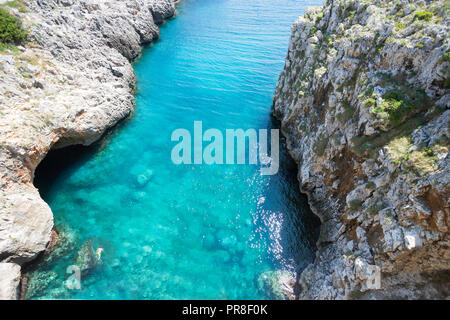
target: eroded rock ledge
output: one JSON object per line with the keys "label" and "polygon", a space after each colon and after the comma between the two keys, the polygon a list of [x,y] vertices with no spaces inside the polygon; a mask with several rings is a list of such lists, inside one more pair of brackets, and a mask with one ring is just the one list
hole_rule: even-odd
{"label": "eroded rock ledge", "polygon": [[[288,148],[299,165],[298,176],[302,191],[308,193],[311,206],[322,222],[316,259],[300,275],[301,299],[397,298],[401,299],[448,298],[450,293],[449,204],[450,185],[449,180],[450,62],[449,45],[450,7],[446,1],[361,1],[328,0],[323,7],[311,8],[293,24],[286,62],[275,92],[273,114],[282,121],[282,130],[288,141]],[[369,281],[376,271],[381,270],[381,287],[376,289],[376,283]]]}
{"label": "eroded rock ledge", "polygon": [[53,214],[32,184],[35,169],[51,148],[77,144],[87,145],[98,139],[106,130],[131,113],[134,106],[135,75],[130,62],[139,56],[142,45],[159,37],[158,25],[175,14],[174,2],[164,0],[25,0],[26,10],[2,5],[13,14],[19,17],[30,30],[30,41],[16,52],[0,52],[0,254],[0,268],[9,272],[0,272],[0,283],[7,293],[0,295],[0,299],[13,297],[11,286],[17,286],[17,272],[20,276],[20,265],[33,259],[46,248],[50,240],[53,226]]}

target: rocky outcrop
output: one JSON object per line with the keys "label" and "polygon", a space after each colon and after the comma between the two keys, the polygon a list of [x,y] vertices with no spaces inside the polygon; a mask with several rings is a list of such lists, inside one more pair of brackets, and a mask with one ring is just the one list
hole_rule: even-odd
{"label": "rocky outcrop", "polygon": [[0,263],[0,300],[16,300],[19,296],[19,287],[21,275],[21,269],[19,265],[12,263]]}
{"label": "rocky outcrop", "polygon": [[450,293],[450,244],[449,173],[450,99],[449,6],[443,1],[359,1],[327,0],[323,7],[310,8],[293,25],[285,67],[279,79],[274,99],[273,114],[281,120],[283,133],[287,138],[289,150],[299,166],[298,178],[303,192],[308,194],[310,205],[322,222],[316,260],[301,273],[298,281],[301,288],[300,298],[324,299],[379,298],[448,298]]}
{"label": "rocky outcrop", "polygon": [[[103,1],[87,0],[24,0],[26,9],[2,5],[19,18],[30,31],[29,41],[26,45],[7,51],[0,52],[0,247],[0,261],[22,264],[33,259],[46,248],[51,238],[53,223],[52,212],[33,185],[34,170],[50,149],[76,144],[88,145],[101,137],[104,132],[133,111],[135,76],[130,62],[139,56],[142,45],[158,38],[159,32],[157,25],[175,14],[174,4],[168,0],[107,0]],[[0,271],[0,281],[5,281],[4,274]]]}

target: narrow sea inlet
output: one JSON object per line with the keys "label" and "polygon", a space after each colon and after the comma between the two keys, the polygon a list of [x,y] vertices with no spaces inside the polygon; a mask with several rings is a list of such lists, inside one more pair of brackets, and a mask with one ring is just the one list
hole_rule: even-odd
{"label": "narrow sea inlet", "polygon": [[[192,129],[194,121],[202,121],[204,129],[270,129],[279,126],[271,119],[270,108],[276,83],[283,66],[291,25],[307,6],[318,5],[323,1],[257,0],[253,1],[231,0],[185,0],[178,7],[179,15],[161,27],[161,40],[146,48],[134,67],[138,78],[135,115],[115,128],[101,141],[88,148],[77,147],[54,151],[38,168],[35,183],[54,213],[56,228],[63,239],[51,257],[42,260],[28,272],[28,299],[60,298],[65,299],[257,299],[276,298],[270,278],[275,271],[294,272],[312,261],[319,220],[309,211],[306,197],[298,192],[297,169],[282,143],[279,173],[273,176],[262,176],[256,165],[174,165],[171,160],[171,133],[178,128]],[[66,285],[71,273],[66,273],[68,266],[78,264],[87,267],[82,273],[80,289],[68,289]],[[99,263],[92,262],[89,246],[104,249]]]}

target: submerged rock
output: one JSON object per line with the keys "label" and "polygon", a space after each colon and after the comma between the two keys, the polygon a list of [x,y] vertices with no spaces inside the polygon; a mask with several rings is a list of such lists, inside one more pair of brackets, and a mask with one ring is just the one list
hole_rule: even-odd
{"label": "submerged rock", "polygon": [[[32,298],[36,296],[40,296],[42,292],[46,292],[47,288],[54,287],[62,288],[62,279],[58,280],[57,272],[45,270],[50,267],[59,259],[64,259],[71,254],[75,249],[75,233],[66,227],[62,227],[59,231],[54,230],[51,243],[40,257],[37,262],[32,264],[26,268],[23,276],[22,289],[21,296],[26,299]],[[52,292],[54,291],[49,289],[48,291]]]}
{"label": "submerged rock", "polygon": [[41,293],[46,292],[53,291],[48,289],[55,286],[62,286],[62,281],[59,281],[57,273],[53,271],[38,271],[40,272],[35,272],[26,275],[27,279],[26,295],[25,296],[26,299],[31,299],[35,297],[41,296]]}
{"label": "submerged rock", "polygon": [[138,185],[142,187],[146,185],[149,182],[153,175],[153,170],[149,170],[151,169],[147,170],[143,173],[138,175],[136,179]]}
{"label": "submerged rock", "polygon": [[78,266],[79,267],[81,272],[84,276],[88,274],[91,270],[97,267],[99,261],[94,250],[91,238],[84,243],[78,251],[77,255],[74,261],[74,265]]}
{"label": "submerged rock", "polygon": [[286,270],[278,270],[276,271],[268,271],[261,274],[258,278],[258,287],[262,292],[266,293],[268,292],[273,299],[282,300],[291,300],[295,299],[294,288],[295,283],[295,279],[292,273]]}
{"label": "submerged rock", "polygon": [[60,259],[68,255],[75,250],[76,238],[75,232],[71,230],[65,226],[58,230],[53,230],[53,234],[51,244],[47,247],[45,251],[39,259],[39,264],[51,265],[55,260]]}

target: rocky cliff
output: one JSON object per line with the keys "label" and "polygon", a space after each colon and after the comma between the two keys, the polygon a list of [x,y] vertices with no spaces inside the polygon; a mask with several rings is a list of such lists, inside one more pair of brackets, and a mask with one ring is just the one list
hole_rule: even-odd
{"label": "rocky cliff", "polygon": [[310,8],[293,25],[285,66],[278,83],[274,98],[273,114],[281,120],[283,133],[287,138],[290,152],[299,165],[298,177],[302,191],[308,194],[310,205],[322,222],[316,259],[299,276],[300,298],[325,299],[390,298],[408,299],[429,298],[448,298],[450,293],[449,187],[450,55],[449,47],[450,5],[445,1],[327,0],[323,7]]}
{"label": "rocky cliff", "polygon": [[0,5],[14,15],[20,18],[29,32],[28,41],[22,46],[6,49],[0,52],[0,243],[0,299],[17,297],[19,266],[33,259],[47,247],[51,240],[53,224],[52,212],[33,185],[34,170],[50,149],[75,144],[89,144],[101,137],[104,132],[133,111],[134,102],[135,75],[130,62],[139,56],[142,45],[159,37],[158,25],[175,14],[174,3],[168,0],[18,0],[7,2],[1,1]]}

